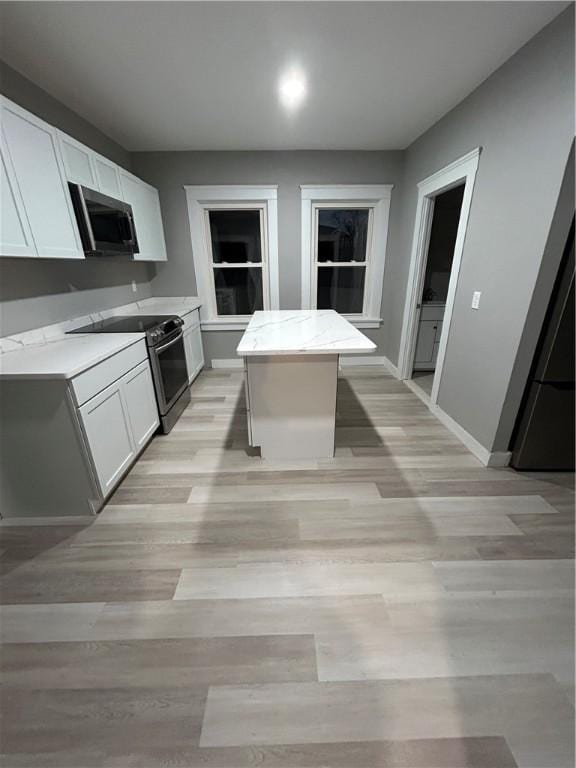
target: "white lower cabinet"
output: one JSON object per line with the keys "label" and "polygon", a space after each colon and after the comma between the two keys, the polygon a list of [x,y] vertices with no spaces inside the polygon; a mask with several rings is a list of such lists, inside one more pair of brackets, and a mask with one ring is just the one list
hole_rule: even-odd
{"label": "white lower cabinet", "polygon": [[158,413],[150,366],[146,360],[130,372],[122,379],[127,408],[134,444],[137,452],[141,449],[156,430],[159,423]]}
{"label": "white lower cabinet", "polygon": [[184,344],[189,384],[193,381],[204,366],[204,358],[202,342],[200,325],[197,325],[184,332]]}
{"label": "white lower cabinet", "polygon": [[79,410],[94,467],[102,493],[105,497],[113,488],[133,459],[135,452],[127,410],[122,391],[121,381],[114,383],[83,406]]}
{"label": "white lower cabinet", "polygon": [[149,362],[146,360],[88,401],[78,409],[82,423],[93,465],[103,496],[108,495],[158,426],[159,421],[157,408]]}

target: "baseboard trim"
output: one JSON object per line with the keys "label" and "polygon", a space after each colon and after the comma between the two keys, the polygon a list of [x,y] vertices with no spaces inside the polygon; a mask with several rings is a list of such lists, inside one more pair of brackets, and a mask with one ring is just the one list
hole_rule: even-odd
{"label": "baseboard trim", "polygon": [[243,368],[244,364],[243,358],[234,358],[230,359],[214,359],[210,360],[212,369],[223,369],[232,368],[234,369]]}
{"label": "baseboard trim", "polygon": [[397,366],[392,363],[387,357],[383,357],[385,367],[386,367],[395,378],[400,378],[399,370]]}
{"label": "baseboard trim", "polygon": [[494,468],[500,468],[509,466],[512,454],[510,451],[497,451],[495,452],[491,452],[489,457],[487,466]]}
{"label": "baseboard trim", "polygon": [[347,356],[342,354],[339,358],[340,367],[361,366],[372,366],[385,365],[385,358],[371,355],[367,356],[351,355]]}
{"label": "baseboard trim", "polygon": [[362,366],[383,366],[396,378],[398,378],[398,370],[396,366],[392,364],[390,360],[385,356],[376,356],[372,355],[368,356],[361,356],[351,355],[349,356],[341,355],[339,359],[340,365],[341,367]]}
{"label": "baseboard trim", "polygon": [[413,393],[417,395],[422,402],[427,406],[433,415],[457,437],[484,466],[494,468],[500,468],[508,466],[510,461],[511,456],[511,452],[492,452],[487,449],[481,444],[457,422],[450,416],[437,404],[432,403],[429,396],[414,383],[412,379],[403,381]]}

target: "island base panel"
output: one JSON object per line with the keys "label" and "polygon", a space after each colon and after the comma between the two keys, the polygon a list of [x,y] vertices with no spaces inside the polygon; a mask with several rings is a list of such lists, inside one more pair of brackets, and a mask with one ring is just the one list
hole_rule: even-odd
{"label": "island base panel", "polygon": [[283,355],[246,358],[248,415],[250,440],[251,444],[260,448],[262,458],[268,459],[329,458],[334,456],[334,444],[338,363],[338,355]]}

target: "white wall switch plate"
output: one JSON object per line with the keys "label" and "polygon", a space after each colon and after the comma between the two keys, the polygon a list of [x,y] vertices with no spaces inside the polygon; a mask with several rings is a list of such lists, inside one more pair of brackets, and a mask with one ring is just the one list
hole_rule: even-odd
{"label": "white wall switch plate", "polygon": [[476,290],[473,294],[472,301],[471,305],[472,309],[479,309],[480,300],[481,296],[481,292]]}
{"label": "white wall switch plate", "polygon": [[135,280],[132,280],[131,284],[132,288],[132,292],[137,293],[137,285]]}

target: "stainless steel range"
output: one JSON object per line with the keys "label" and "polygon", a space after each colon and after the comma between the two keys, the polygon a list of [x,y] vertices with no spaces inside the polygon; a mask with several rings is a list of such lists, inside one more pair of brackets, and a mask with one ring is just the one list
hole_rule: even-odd
{"label": "stainless steel range", "polygon": [[135,316],[113,317],[73,330],[68,333],[124,333],[145,332],[161,424],[161,431],[166,434],[170,431],[190,401],[190,392],[183,339],[183,320],[175,315],[170,316]]}

